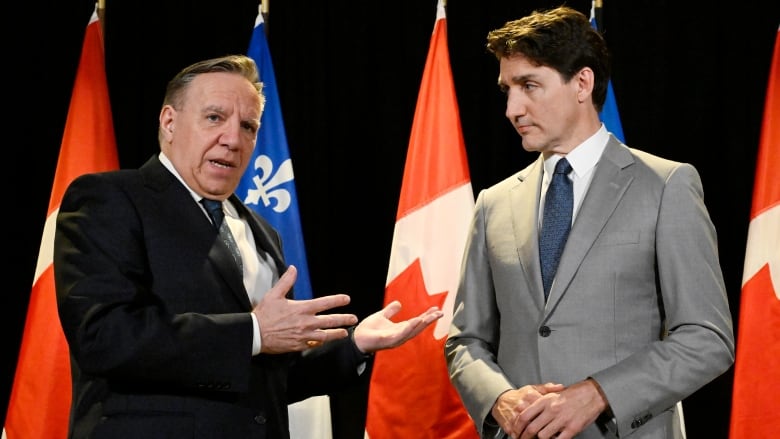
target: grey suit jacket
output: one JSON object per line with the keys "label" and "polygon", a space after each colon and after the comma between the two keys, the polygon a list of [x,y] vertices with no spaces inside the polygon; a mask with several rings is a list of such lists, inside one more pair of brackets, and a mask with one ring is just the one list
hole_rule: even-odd
{"label": "grey suit jacket", "polygon": [[716,232],[705,207],[700,177],[691,165],[670,161],[625,146],[611,135],[571,229],[547,304],[543,297],[538,247],[538,209],[543,169],[542,157],[518,173],[479,193],[466,247],[450,332],[445,348],[450,377],[483,437],[494,437],[497,427],[489,412],[500,393],[523,385],[556,382],[568,385],[592,376],[603,389],[615,417],[609,422],[598,421],[577,437],[584,438],[630,437],[641,438],[673,438],[680,434],[674,415],[675,404],[728,369],[734,361],[732,322],[717,253]]}

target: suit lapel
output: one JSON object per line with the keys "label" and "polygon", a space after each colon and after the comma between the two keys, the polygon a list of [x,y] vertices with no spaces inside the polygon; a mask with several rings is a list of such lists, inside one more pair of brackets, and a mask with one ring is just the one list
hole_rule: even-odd
{"label": "suit lapel", "polygon": [[[213,235],[213,243],[209,251],[208,256],[215,266],[220,275],[229,286],[231,290],[244,307],[251,309],[251,304],[245,287],[243,281],[243,273],[240,273],[231,253],[227,246],[219,236],[212,225],[211,232]],[[212,235],[208,236],[212,239]]]}
{"label": "suit lapel", "polygon": [[234,193],[230,198],[231,203],[235,207],[239,214],[249,225],[253,235],[258,252],[262,250],[268,253],[274,261],[279,275],[281,276],[286,269],[286,265],[284,262],[283,253],[279,242],[273,239],[271,231],[273,230],[272,226],[258,214],[251,211],[244,205],[242,204],[237,196]]}
{"label": "suit lapel", "polygon": [[194,233],[191,240],[194,249],[201,249],[190,252],[186,249],[182,249],[182,254],[203,254],[203,244],[209,246],[207,253],[216,271],[229,287],[234,296],[245,309],[252,309],[243,281],[243,277],[235,263],[229,249],[219,237],[217,232],[207,217],[192,197],[188,189],[178,181],[174,175],[160,162],[158,156],[153,156],[145,165],[140,168],[146,187],[151,190],[161,206],[176,206],[182,216],[182,222],[191,222]]}
{"label": "suit lapel", "polygon": [[548,301],[548,310],[555,309],[552,305],[559,300],[568,287],[583,260],[613,213],[634,178],[633,158],[629,150],[618,142],[614,137],[610,136],[610,139],[599,161],[588,190],[584,198],[566,243],[555,277]]}
{"label": "suit lapel", "polygon": [[528,288],[535,303],[541,310],[544,306],[544,299],[538,245],[538,210],[540,194],[540,189],[543,172],[543,159],[541,155],[536,161],[518,174],[519,183],[510,190],[510,197],[513,231],[515,238],[521,267],[529,284]]}

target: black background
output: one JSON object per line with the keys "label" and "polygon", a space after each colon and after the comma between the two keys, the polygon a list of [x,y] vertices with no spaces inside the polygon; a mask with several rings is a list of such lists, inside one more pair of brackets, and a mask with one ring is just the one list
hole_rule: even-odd
{"label": "black background", "polygon": [[[276,0],[270,3],[267,29],[291,154],[313,287],[317,296],[341,291],[352,295],[351,310],[361,317],[381,307],[403,168],[419,86],[435,18],[436,0],[336,1]],[[605,0],[602,23],[613,58],[613,83],[627,144],[668,158],[693,163],[702,174],[707,204],[719,235],[719,250],[736,327],[740,289],[757,149],[773,44],[780,20],[780,2],[750,0],[734,3],[703,1]],[[15,195],[11,219],[20,220],[8,238],[2,311],[4,318],[0,391],[3,415],[8,401],[68,104],[86,26],[94,6],[93,1],[13,2],[6,18],[14,33],[5,37],[5,134],[5,191]],[[258,8],[258,1],[128,1],[108,0],[104,22],[107,69],[121,168],[137,167],[158,150],[156,139],[157,117],[166,81],[184,66],[199,59],[231,53],[245,53]],[[474,193],[516,171],[536,157],[522,150],[519,138],[504,117],[504,98],[496,88],[497,61],[484,50],[486,32],[535,9],[560,5],[549,1],[480,1],[450,0],[447,11],[450,55]],[[727,438],[733,374],[731,370],[684,401],[688,438]],[[361,438],[366,392],[363,388],[332,395],[337,438]],[[567,4],[589,15],[590,1],[571,1]]]}

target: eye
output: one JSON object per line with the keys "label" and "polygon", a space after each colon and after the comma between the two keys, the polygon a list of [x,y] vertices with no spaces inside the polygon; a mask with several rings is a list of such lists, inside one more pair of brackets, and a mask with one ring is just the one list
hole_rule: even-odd
{"label": "eye", "polygon": [[253,135],[256,134],[259,129],[259,123],[253,121],[251,122],[243,122],[242,124],[242,128],[247,131]]}
{"label": "eye", "polygon": [[525,90],[530,91],[534,90],[534,89],[538,88],[538,85],[534,83],[528,82],[527,82],[522,85],[522,86]]}
{"label": "eye", "polygon": [[206,115],[206,119],[211,122],[218,122],[222,119],[220,115],[216,113],[210,113]]}

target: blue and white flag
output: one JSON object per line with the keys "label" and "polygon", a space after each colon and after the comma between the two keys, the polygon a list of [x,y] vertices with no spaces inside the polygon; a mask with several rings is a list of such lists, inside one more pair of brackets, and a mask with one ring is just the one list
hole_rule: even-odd
{"label": "blue and white flag", "polygon": [[[625,142],[622,126],[614,93],[611,80],[608,83],[606,99],[602,109],[599,115],[601,120],[605,125],[606,129],[616,136],[621,142]],[[590,19],[591,26],[598,30],[595,11],[595,1],[593,1],[591,10]]]}
{"label": "blue and white flag", "polygon": [[290,157],[271,57],[265,34],[265,28],[262,14],[259,10],[251,38],[247,54],[254,60],[258,67],[266,100],[256,144],[250,165],[243,176],[236,192],[245,204],[257,212],[280,232],[286,264],[296,265],[298,274],[294,290],[295,299],[309,299],[313,297],[298,207],[292,162]]}
{"label": "blue and white flag", "polygon": [[[266,36],[261,2],[247,53],[257,64],[266,101],[251,164],[246,170],[236,191],[245,204],[257,212],[281,233],[285,262],[296,266],[298,274],[294,290],[294,299],[309,299],[313,297],[297,201],[292,163],[289,152],[272,62]],[[332,428],[329,397],[324,395],[312,397],[288,406],[290,437],[294,439],[332,439]]]}

